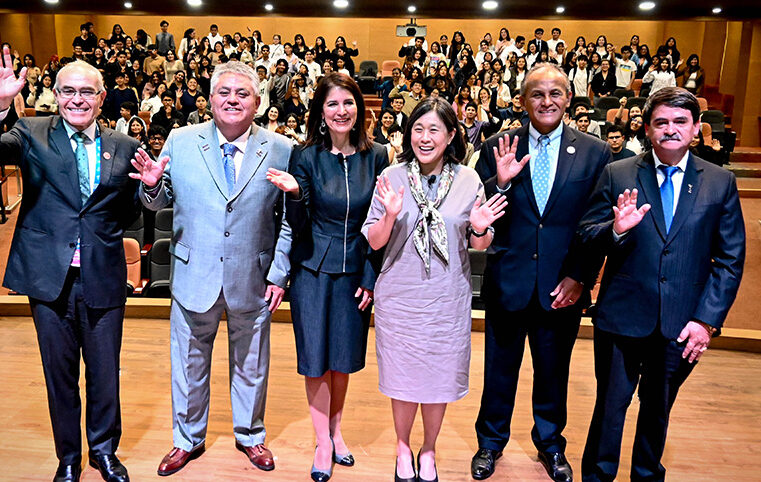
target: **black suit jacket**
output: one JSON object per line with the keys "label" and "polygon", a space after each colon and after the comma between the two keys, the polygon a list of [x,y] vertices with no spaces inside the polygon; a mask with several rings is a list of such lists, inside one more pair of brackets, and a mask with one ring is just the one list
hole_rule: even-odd
{"label": "black suit jacket", "polygon": [[[507,192],[508,206],[506,214],[494,223],[495,233],[488,258],[482,292],[486,300],[497,302],[507,310],[516,311],[525,308],[536,289],[543,309],[550,310],[553,299],[550,294],[565,275],[582,282],[589,288],[594,285],[594,277],[585,280],[581,254],[573,240],[577,226],[585,211],[590,196],[605,165],[611,161],[612,155],[606,143],[563,125],[557,169],[551,192],[544,213],[540,217],[533,192],[529,164],[513,179]],[[483,144],[476,169],[483,182],[488,197],[496,193],[496,166],[493,151],[500,137],[519,138],[517,158],[522,159],[529,151],[529,129],[527,125],[516,130],[492,136]],[[589,289],[585,289],[585,299],[577,301],[578,305],[589,304]]]}
{"label": "black suit jacket", "polygon": [[81,278],[84,284],[84,298],[87,305],[94,308],[109,308],[125,304],[126,266],[122,241],[123,231],[139,216],[138,182],[127,175],[134,170],[130,163],[139,142],[109,129],[101,130],[101,181],[85,204],[81,203],[76,159],[62,120],[58,115],[44,118],[21,118],[12,130],[2,135],[0,142],[0,159],[3,164],[18,164],[22,172],[23,196],[13,238],[3,285],[12,290],[46,302],[57,299],[62,290],[75,249],[77,238],[81,238]]}
{"label": "black suit jacket", "polygon": [[528,46],[532,44],[536,45],[537,47],[537,53],[539,53],[543,51],[548,53],[549,49],[548,42],[543,39],[541,40],[541,44],[537,46],[537,39],[535,38],[527,42],[526,50],[528,53],[529,49]]}
{"label": "black suit jacket", "polygon": [[[717,328],[721,327],[738,290],[745,257],[745,230],[735,179],[732,173],[690,154],[671,227],[667,234],[652,152],[648,151],[638,156],[614,162],[606,167],[595,190],[590,207],[580,225],[579,231],[589,252],[608,254],[594,320],[597,327],[608,332],[634,337],[644,337],[654,332],[658,326],[665,337],[675,340],[688,321],[698,320]],[[648,202],[652,207],[639,224],[616,243],[612,235],[613,213],[611,209],[620,193],[633,188],[639,189],[638,206]]]}

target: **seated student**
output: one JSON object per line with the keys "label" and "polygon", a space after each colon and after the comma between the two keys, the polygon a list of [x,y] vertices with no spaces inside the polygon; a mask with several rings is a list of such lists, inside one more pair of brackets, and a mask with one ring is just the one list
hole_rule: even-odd
{"label": "seated student", "polygon": [[[575,119],[579,114],[584,113],[591,113],[592,109],[589,105],[583,102],[579,102],[572,106],[572,114],[570,122],[568,122],[568,126],[572,128],[576,128],[576,123]],[[601,129],[599,123],[590,117],[589,124],[587,128],[587,132],[592,135],[599,138],[601,137]]]}
{"label": "seated student", "polygon": [[613,160],[615,161],[635,156],[636,154],[630,150],[624,147],[624,129],[618,125],[613,125],[608,128],[607,134],[607,141],[613,153]]}
{"label": "seated student", "polygon": [[476,119],[478,111],[478,106],[473,102],[471,102],[466,105],[464,113],[464,118],[461,123],[464,128],[466,138],[469,143],[472,144],[475,151],[480,150],[481,144],[485,139],[483,131],[486,126],[488,126],[488,122],[481,121]]}
{"label": "seated student", "polygon": [[116,131],[124,134],[128,134],[129,127],[128,125],[129,121],[133,116],[137,116],[137,104],[133,102],[128,101],[121,104],[120,111],[120,117],[114,126]]}
{"label": "seated student", "polygon": [[597,137],[597,136],[588,131],[590,124],[591,119],[587,112],[582,112],[577,114],[575,118],[575,127],[578,131]]}
{"label": "seated student", "polygon": [[424,97],[423,86],[423,80],[419,78],[412,81],[410,85],[410,91],[406,91],[400,92],[397,86],[391,91],[390,96],[393,98],[400,96],[404,98],[405,102],[402,111],[408,117]]}
{"label": "seated student", "polygon": [[529,117],[528,113],[522,105],[519,92],[516,92],[511,99],[511,104],[505,109],[500,109],[499,112],[501,117],[505,123],[511,123],[515,120],[519,120],[523,124],[528,121]]}
{"label": "seated student", "polygon": [[151,117],[151,125],[156,124],[162,126],[169,132],[173,129],[184,126],[186,124],[186,120],[183,114],[175,108],[175,96],[173,92],[168,90],[163,93],[161,98],[162,104],[162,109]]}
{"label": "seated student", "polygon": [[208,104],[206,97],[202,94],[201,94],[196,97],[196,102],[195,102],[197,110],[190,113],[187,120],[188,125],[193,125],[209,121],[213,119],[212,112],[207,108]]}
{"label": "seated student", "polygon": [[391,98],[391,108],[394,114],[394,120],[400,127],[403,131],[406,127],[408,116],[403,112],[405,103],[405,98],[400,95]]}

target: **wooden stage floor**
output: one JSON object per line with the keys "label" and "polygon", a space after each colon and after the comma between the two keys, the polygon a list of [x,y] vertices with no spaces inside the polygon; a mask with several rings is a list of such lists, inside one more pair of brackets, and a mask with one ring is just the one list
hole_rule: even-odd
{"label": "wooden stage floor", "polygon": [[[252,480],[307,481],[315,442],[308,413],[302,378],[296,374],[292,325],[285,323],[272,324],[272,351],[267,412],[268,444],[277,458],[275,471],[267,473],[254,469],[234,447],[228,392],[226,326],[222,323],[213,362],[211,412],[206,454],[169,479],[157,477],[156,468],[163,455],[171,449],[169,325],[165,320],[126,320],[122,353],[122,404],[124,432],[118,455],[126,465],[133,481],[158,480],[189,481]],[[761,419],[758,414],[761,398],[761,354],[709,350],[682,390],[674,408],[664,462],[670,481],[751,480],[758,476],[758,459],[761,452]],[[0,318],[0,481],[51,480],[57,464],[52,441],[44,384],[33,325],[29,317]],[[333,481],[392,481],[394,464],[394,436],[389,400],[378,392],[374,332],[371,328],[366,368],[352,377],[344,418],[344,435],[358,462],[353,468],[335,466]],[[470,481],[469,461],[477,446],[473,427],[480,399],[483,371],[483,333],[473,333],[470,394],[448,408],[438,446],[438,467],[441,481]],[[529,434],[532,425],[530,405],[531,374],[530,359],[526,349],[513,425],[513,436],[491,480],[549,480],[538,462]],[[581,455],[594,400],[592,340],[578,340],[572,362],[569,392],[568,458],[579,476]],[[627,421],[619,479],[627,480],[637,403],[635,397]],[[422,430],[419,418],[412,437],[415,452],[422,441]],[[101,481],[94,468],[85,468],[82,481]]]}

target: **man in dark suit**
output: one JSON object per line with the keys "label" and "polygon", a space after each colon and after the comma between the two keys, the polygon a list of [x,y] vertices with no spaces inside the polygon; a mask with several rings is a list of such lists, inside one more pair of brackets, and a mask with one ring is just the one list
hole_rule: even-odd
{"label": "man in dark suit", "polygon": [[544,30],[541,28],[536,28],[534,34],[535,38],[530,40],[527,45],[527,50],[529,45],[535,45],[537,49],[537,53],[545,52],[549,52],[549,46],[547,42],[543,38]]}
{"label": "man in dark suit", "polygon": [[504,217],[494,224],[495,233],[487,264],[482,292],[486,302],[485,368],[483,396],[476,426],[479,448],[472,461],[471,470],[474,479],[485,479],[493,473],[495,463],[508,441],[520,366],[526,337],[529,341],[534,368],[533,411],[535,421],[532,437],[542,463],[553,480],[570,481],[573,474],[564,454],[566,442],[561,433],[565,426],[568,375],[571,352],[577,335],[582,309],[589,301],[589,291],[595,279],[584,279],[576,246],[572,241],[590,195],[604,166],[611,160],[611,151],[604,142],[565,126],[561,119],[572,97],[568,77],[557,65],[545,63],[529,70],[521,88],[521,102],[528,112],[531,123],[514,131],[492,137],[484,143],[476,169],[484,182],[488,196],[499,191],[508,197],[509,207]]}
{"label": "man in dark suit", "polygon": [[[104,479],[113,482],[129,481],[127,471],[115,455],[121,434],[119,390],[119,357],[126,292],[126,266],[123,247],[123,232],[139,215],[138,184],[127,176],[131,169],[130,160],[139,145],[137,141],[115,131],[97,128],[96,118],[106,95],[101,74],[87,63],[77,61],[66,65],[57,75],[54,91],[61,116],[22,119],[0,139],[0,160],[21,166],[24,192],[5,273],[4,286],[28,296],[38,337],[59,466],[54,481],[77,481],[81,470],[81,403],[79,393],[80,349],[86,368],[85,377],[87,386],[86,425],[90,464],[98,469]],[[0,118],[4,115],[24,83],[25,71],[16,78],[11,68],[0,68]],[[11,66],[9,53],[6,47],[3,52],[5,65]]]}
{"label": "man in dark suit", "polygon": [[633,450],[631,480],[664,480],[665,470],[661,463],[669,416],[679,388],[722,325],[738,291],[745,255],[744,224],[734,175],[689,153],[689,144],[700,129],[698,100],[682,88],[664,88],[649,98],[642,112],[652,150],[606,166],[579,229],[586,248],[598,255],[608,255],[596,307],[594,343],[597,398],[582,462],[583,481],[613,481],[617,474],[625,413],[638,385],[640,407]]}

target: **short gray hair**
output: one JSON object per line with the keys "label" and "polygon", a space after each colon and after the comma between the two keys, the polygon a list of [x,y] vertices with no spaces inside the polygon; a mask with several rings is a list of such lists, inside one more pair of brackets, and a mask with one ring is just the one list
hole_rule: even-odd
{"label": "short gray hair", "polygon": [[213,73],[210,83],[210,96],[214,94],[216,86],[221,76],[225,74],[237,74],[247,77],[252,82],[254,95],[259,96],[259,81],[258,76],[252,68],[246,64],[241,62],[227,62],[216,66]]}
{"label": "short gray hair", "polygon": [[95,75],[96,79],[96,86],[99,93],[105,91],[103,77],[100,71],[90,64],[81,60],[77,60],[67,64],[58,71],[54,87],[55,90],[60,91],[60,80],[63,75],[69,71],[77,69]]}
{"label": "short gray hair", "polygon": [[543,62],[534,65],[525,75],[520,90],[520,95],[525,97],[528,81],[531,75],[535,75],[539,70],[553,70],[558,73],[564,78],[564,82],[566,89],[566,93],[571,92],[571,83],[565,71],[558,65],[547,62]]}

